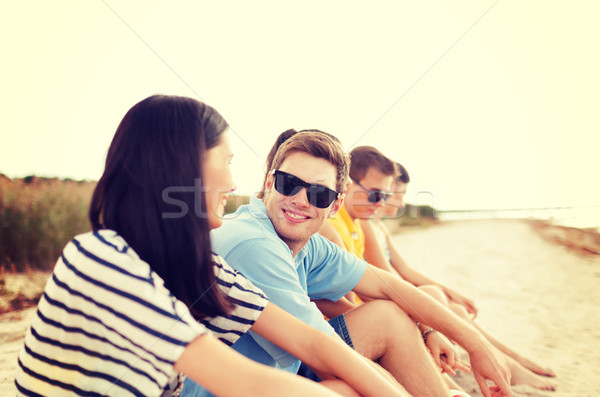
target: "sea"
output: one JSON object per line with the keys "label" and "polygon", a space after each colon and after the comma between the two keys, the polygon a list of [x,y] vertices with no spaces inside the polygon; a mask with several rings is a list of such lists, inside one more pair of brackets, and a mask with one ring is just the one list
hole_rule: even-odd
{"label": "sea", "polygon": [[600,232],[600,206],[589,206],[585,207],[568,207],[546,208],[508,209],[482,210],[438,210],[437,215],[440,220],[459,220],[482,219],[535,219],[548,221],[552,224],[583,229],[595,229],[596,232]]}

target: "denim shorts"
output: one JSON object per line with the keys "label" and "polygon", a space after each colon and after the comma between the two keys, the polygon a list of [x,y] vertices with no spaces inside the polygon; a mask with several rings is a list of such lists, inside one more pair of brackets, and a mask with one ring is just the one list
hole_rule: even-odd
{"label": "denim shorts", "polygon": [[[335,331],[342,339],[349,346],[354,349],[354,347],[347,325],[344,314],[342,314],[328,321],[331,326],[332,326]],[[298,375],[312,380],[317,382],[321,380],[311,369],[302,362],[298,371]]]}

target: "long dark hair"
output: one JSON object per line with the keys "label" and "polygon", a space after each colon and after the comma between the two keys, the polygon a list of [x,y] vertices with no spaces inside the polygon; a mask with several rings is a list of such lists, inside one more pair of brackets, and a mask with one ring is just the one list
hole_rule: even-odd
{"label": "long dark hair", "polygon": [[[207,214],[204,192],[200,188],[203,174],[203,160],[208,149],[218,145],[221,135],[228,126],[222,116],[212,107],[191,98],[155,95],[141,101],[129,110],[118,127],[109,149],[104,172],[97,185],[92,198],[89,215],[94,231],[105,228],[117,231],[137,253],[165,282],[165,286],[180,300],[185,303],[196,318],[226,314],[231,307],[226,297],[215,284],[208,217],[196,214]],[[180,212],[173,215],[173,197],[176,193]],[[170,192],[169,200],[165,200],[165,192]]]}

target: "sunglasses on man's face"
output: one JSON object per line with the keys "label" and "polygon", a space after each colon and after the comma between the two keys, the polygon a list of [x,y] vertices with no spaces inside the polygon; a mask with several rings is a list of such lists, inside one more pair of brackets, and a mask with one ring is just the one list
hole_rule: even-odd
{"label": "sunglasses on man's face", "polygon": [[385,191],[379,190],[374,190],[368,189],[366,188],[357,181],[352,178],[351,178],[354,183],[355,183],[368,193],[368,201],[371,203],[375,204],[383,200],[384,202],[393,195],[393,193]]}
{"label": "sunglasses on man's face", "polygon": [[274,183],[274,187],[276,191],[285,196],[293,196],[299,193],[302,188],[306,188],[307,199],[310,204],[318,208],[326,208],[330,206],[332,202],[340,196],[340,193],[325,186],[316,184],[310,184],[291,174],[278,170],[273,170]]}

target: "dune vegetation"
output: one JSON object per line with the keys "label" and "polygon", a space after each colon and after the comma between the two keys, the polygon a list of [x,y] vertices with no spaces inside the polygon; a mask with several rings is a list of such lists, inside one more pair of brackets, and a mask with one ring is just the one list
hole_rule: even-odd
{"label": "dune vegetation", "polygon": [[0,173],[0,269],[12,272],[21,272],[29,270],[50,270],[66,244],[74,235],[90,230],[87,213],[95,182],[81,181],[54,178],[30,177],[11,179]]}

